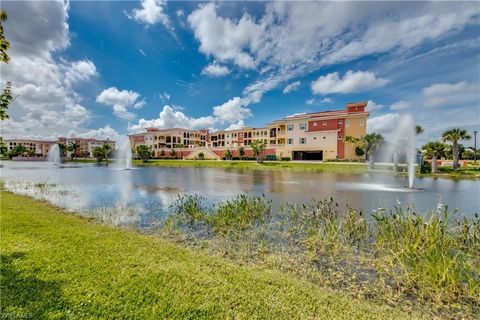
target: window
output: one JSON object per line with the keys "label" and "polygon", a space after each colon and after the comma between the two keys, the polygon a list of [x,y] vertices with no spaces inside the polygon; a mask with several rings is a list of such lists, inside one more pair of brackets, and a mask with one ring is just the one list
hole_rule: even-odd
{"label": "window", "polygon": [[350,121],[348,118],[345,123],[345,127],[349,127]]}
{"label": "window", "polygon": [[360,126],[364,126],[364,118],[360,118],[359,120],[359,124]]}
{"label": "window", "polygon": [[299,141],[300,144],[306,144],[306,138],[300,138]]}
{"label": "window", "polygon": [[323,126],[326,126],[327,125],[327,121],[323,121]]}
{"label": "window", "polygon": [[293,124],[288,124],[287,127],[287,131],[293,131]]}
{"label": "window", "polygon": [[306,123],[300,123],[299,126],[299,130],[303,131],[306,130]]}
{"label": "window", "polygon": [[292,138],[288,138],[287,140],[287,144],[290,145],[294,144],[293,143],[293,139]]}
{"label": "window", "polygon": [[338,124],[343,124],[343,120],[338,120]]}
{"label": "window", "polygon": [[313,122],[313,126],[316,127],[317,126],[317,122]]}

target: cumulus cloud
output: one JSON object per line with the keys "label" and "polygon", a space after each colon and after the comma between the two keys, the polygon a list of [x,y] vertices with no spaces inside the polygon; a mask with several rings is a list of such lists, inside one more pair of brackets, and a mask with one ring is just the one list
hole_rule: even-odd
{"label": "cumulus cloud", "polygon": [[97,96],[96,101],[103,104],[109,105],[113,107],[114,115],[122,119],[131,120],[135,118],[135,114],[127,110],[127,108],[130,107],[137,109],[141,108],[147,103],[143,100],[139,101],[136,100],[141,96],[137,92],[129,90],[119,90],[115,87],[111,87],[104,90]]}
{"label": "cumulus cloud", "polygon": [[425,98],[425,105],[428,107],[453,106],[476,100],[478,99],[478,92],[480,92],[480,85],[469,84],[465,81],[463,81],[453,84],[445,83],[441,83],[433,84],[423,89],[423,94]]}
{"label": "cumulus cloud", "polygon": [[17,96],[14,102],[10,105],[9,112],[10,119],[2,121],[2,134],[5,138],[12,137],[50,138],[65,134],[73,128],[80,131],[88,123],[91,117],[91,113],[82,102],[82,97],[74,90],[77,84],[88,82],[98,75],[94,62],[88,59],[72,61],[54,57],[53,53],[58,53],[69,46],[70,42],[67,20],[69,7],[67,2],[7,2],[2,4],[2,8],[8,12],[9,18],[4,24],[6,36],[11,43],[11,47],[8,52],[11,58],[10,63],[2,65],[2,86],[6,80],[13,82],[13,94]]}
{"label": "cumulus cloud", "polygon": [[73,137],[90,138],[103,140],[108,138],[108,139],[116,141],[120,140],[121,136],[118,132],[109,125],[105,125],[105,126],[97,129],[93,129],[84,131],[80,131],[80,132],[73,130],[70,131],[67,136],[69,137]]}
{"label": "cumulus cloud", "polygon": [[65,80],[66,84],[70,86],[80,81],[85,81],[89,79],[98,75],[95,64],[91,61],[87,59],[87,60],[74,61],[67,65],[65,73]]}
{"label": "cumulus cloud", "polygon": [[227,66],[218,65],[215,61],[211,64],[210,64],[204,68],[203,67],[202,74],[212,77],[220,77],[228,75],[230,71]]}
{"label": "cumulus cloud", "polygon": [[172,30],[171,23],[169,18],[165,11],[166,0],[141,0],[141,8],[136,8],[130,13],[125,12],[127,17],[145,25],[153,25],[159,23],[163,24],[166,28]]}
{"label": "cumulus cloud", "polygon": [[242,68],[250,69],[256,66],[253,56],[248,52],[248,48],[258,46],[259,37],[263,28],[256,24],[252,17],[245,13],[238,22],[218,16],[216,10],[217,6],[215,3],[201,4],[198,9],[192,12],[188,17],[188,21],[191,27],[194,31],[195,37],[200,43],[199,50],[206,55],[213,56],[219,61],[224,62],[231,62]]}
{"label": "cumulus cloud", "polygon": [[245,107],[245,102],[239,97],[235,97],[220,105],[213,107],[213,115],[221,121],[226,122],[235,122],[246,118],[252,116],[251,110]]}
{"label": "cumulus cloud", "polygon": [[405,110],[411,108],[411,103],[406,101],[397,101],[390,106],[390,110],[394,111],[401,110]]}
{"label": "cumulus cloud", "polygon": [[347,93],[359,92],[383,86],[388,83],[388,80],[378,77],[372,72],[357,71],[357,73],[351,70],[346,72],[343,78],[342,78],[337,71],[320,77],[313,81],[311,85],[312,92],[316,94]]}
{"label": "cumulus cloud", "polygon": [[[199,44],[199,51],[221,62],[230,62],[242,68],[251,69],[258,67],[259,77],[246,87],[243,93],[249,103],[259,102],[265,93],[295,78],[318,70],[323,67],[354,60],[362,57],[379,54],[393,54],[404,52],[428,41],[435,41],[445,35],[450,35],[463,29],[479,15],[480,9],[475,3],[422,2],[410,7],[398,2],[378,2],[373,9],[358,2],[309,2],[280,1],[266,3],[263,16],[255,20],[246,11],[238,18],[224,17],[219,14],[221,5],[212,3],[201,4],[188,17],[188,21]],[[359,85],[345,85],[331,86],[337,91],[359,91]],[[365,77],[375,87],[382,84],[383,79],[371,78],[371,74],[356,74]],[[330,75],[331,80],[336,84],[342,80]]]}
{"label": "cumulus cloud", "polygon": [[367,123],[367,130],[370,132],[384,133],[392,131],[392,128],[395,128],[401,116],[397,113],[389,113],[387,114],[381,115],[373,117],[368,118]]}
{"label": "cumulus cloud", "polygon": [[301,82],[299,81],[295,81],[295,82],[288,84],[283,90],[283,92],[284,94],[298,90],[301,84]]}
{"label": "cumulus cloud", "polygon": [[385,106],[383,104],[379,104],[373,101],[374,100],[369,100],[367,103],[366,110],[369,111],[377,111],[384,108]]}
{"label": "cumulus cloud", "polygon": [[173,128],[177,127],[195,129],[208,128],[212,128],[216,121],[213,116],[208,116],[204,117],[196,118],[189,117],[182,112],[174,110],[171,106],[165,105],[160,113],[158,118],[154,119],[147,120],[143,118],[138,121],[138,123],[131,125],[129,125],[128,130],[131,132],[140,132],[146,130],[144,129],[150,127],[161,128]]}
{"label": "cumulus cloud", "polygon": [[226,128],[225,129],[226,131],[231,130],[237,130],[241,129],[245,127],[245,124],[243,120],[240,120],[236,123],[234,123],[229,126]]}

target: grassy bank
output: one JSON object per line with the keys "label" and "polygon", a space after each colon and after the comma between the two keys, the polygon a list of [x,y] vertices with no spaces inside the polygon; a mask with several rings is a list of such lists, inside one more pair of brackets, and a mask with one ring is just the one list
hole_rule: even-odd
{"label": "grassy bank", "polygon": [[[147,162],[135,159],[132,163],[136,166],[179,167],[195,167],[216,168],[239,169],[271,170],[328,173],[362,173],[369,172],[387,174],[394,174],[391,170],[391,166],[381,165],[376,165],[375,170],[369,170],[366,163],[325,162],[323,163],[297,162],[275,161],[266,161],[262,164],[258,164],[254,161],[225,161],[203,160],[178,160],[166,159],[164,160],[154,159]],[[452,171],[450,167],[439,167],[439,174],[421,173],[416,173],[417,177],[435,177],[433,176],[448,178],[471,178],[475,179],[480,178],[480,166],[471,166],[461,168],[457,171]],[[82,163],[97,163],[94,159],[79,159],[75,160],[70,160],[67,162]],[[406,172],[399,172],[400,175],[406,175]]]}
{"label": "grassy bank", "polygon": [[157,238],[101,225],[66,213],[49,205],[24,197],[1,191],[1,317],[16,318],[20,317],[37,319],[54,318],[85,319],[89,318],[190,319],[232,318],[239,319],[383,319],[416,318],[416,314],[406,314],[385,305],[379,305],[320,288],[298,278],[274,271],[235,265],[224,260],[197,253]]}
{"label": "grassy bank", "polygon": [[249,169],[266,170],[283,170],[296,171],[319,172],[357,173],[363,173],[367,171],[367,167],[366,164],[357,163],[353,164],[337,163],[330,162],[320,163],[277,161],[266,161],[261,164],[259,164],[254,161],[229,161],[199,160],[150,160],[146,163],[139,160],[135,160],[133,165],[142,166],[182,167],[201,167],[224,168]]}

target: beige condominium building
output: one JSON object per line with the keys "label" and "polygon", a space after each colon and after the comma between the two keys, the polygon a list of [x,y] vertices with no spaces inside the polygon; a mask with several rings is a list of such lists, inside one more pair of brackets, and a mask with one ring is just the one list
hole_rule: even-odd
{"label": "beige condominium building", "polygon": [[166,153],[166,149],[175,149],[178,155],[185,157],[194,152],[196,148],[206,149],[216,154],[218,158],[222,157],[228,149],[233,156],[238,156],[240,147],[244,148],[244,157],[250,157],[254,155],[250,146],[253,141],[262,140],[267,144],[263,155],[276,155],[276,157],[287,157],[293,160],[355,159],[355,146],[344,141],[345,136],[361,137],[366,134],[367,117],[370,113],[365,110],[367,102],[347,103],[344,109],[303,114],[297,115],[276,120],[262,128],[243,128],[238,130],[218,131],[211,133],[206,130],[191,130],[178,128],[166,129],[147,128],[145,132],[129,136],[132,148],[143,144],[151,147],[156,157]]}
{"label": "beige condominium building", "polygon": [[48,153],[52,145],[56,144],[58,141],[39,140],[29,139],[5,139],[4,141],[9,151],[20,145],[24,146],[27,153],[32,152],[34,155],[44,157],[48,156]]}
{"label": "beige condominium building", "polygon": [[165,129],[147,128],[145,133],[129,135],[130,143],[133,150],[139,145],[146,145],[150,147],[156,157],[160,157],[162,155],[162,151],[165,153],[172,149],[186,149],[185,154],[197,147],[205,147],[208,140],[208,130],[193,130],[178,128]]}
{"label": "beige condominium building", "polygon": [[[23,145],[27,151],[34,151],[34,155],[38,157],[47,157],[50,150],[52,146],[58,143],[62,143],[68,145],[73,142],[77,143],[79,145],[79,149],[77,151],[77,156],[86,154],[85,155],[92,158],[93,154],[93,150],[95,147],[102,146],[108,143],[113,151],[115,148],[115,141],[107,139],[103,140],[94,139],[78,138],[60,138],[54,141],[49,141],[30,139],[6,139],[5,142],[9,150],[9,151],[19,145]],[[68,156],[71,156],[71,152],[68,152]]]}

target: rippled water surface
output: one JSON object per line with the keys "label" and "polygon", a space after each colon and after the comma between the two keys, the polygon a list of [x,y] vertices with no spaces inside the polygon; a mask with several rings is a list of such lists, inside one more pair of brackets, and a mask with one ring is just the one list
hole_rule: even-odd
{"label": "rippled water surface", "polygon": [[[445,205],[459,210],[461,214],[470,215],[479,212],[480,194],[480,180],[455,180],[439,178],[423,178],[415,180],[415,186],[423,189],[419,191],[410,190],[403,187],[408,184],[407,178],[380,174],[354,174],[297,172],[184,167],[180,168],[142,167],[131,170],[121,170],[111,166],[100,166],[93,164],[67,164],[58,166],[47,163],[19,162],[6,161],[2,163],[1,175],[8,189],[48,200],[67,209],[81,211],[100,210],[118,223],[131,222],[141,225],[150,225],[161,218],[178,194],[193,193],[201,195],[212,201],[231,198],[240,193],[265,194],[267,198],[273,199],[276,207],[285,202],[307,203],[313,198],[333,197],[342,205],[349,205],[354,208],[368,212],[381,208],[390,208],[395,205],[412,204],[421,211],[435,209],[439,206]],[[43,188],[43,184],[51,187]]]}

